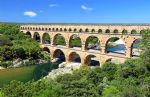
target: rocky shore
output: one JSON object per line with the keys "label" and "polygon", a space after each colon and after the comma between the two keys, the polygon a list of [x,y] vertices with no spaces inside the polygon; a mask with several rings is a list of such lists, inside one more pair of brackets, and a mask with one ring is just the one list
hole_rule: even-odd
{"label": "rocky shore", "polygon": [[80,68],[81,64],[82,63],[68,63],[64,62],[60,64],[59,63],[59,68],[51,71],[45,78],[52,78],[53,79],[57,76],[62,74],[71,73],[75,70]]}

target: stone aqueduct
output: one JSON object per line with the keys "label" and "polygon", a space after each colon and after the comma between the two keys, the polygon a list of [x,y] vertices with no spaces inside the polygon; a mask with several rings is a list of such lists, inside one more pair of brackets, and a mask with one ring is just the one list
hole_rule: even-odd
{"label": "stone aqueduct", "polygon": [[[95,56],[97,61],[98,61],[101,63],[99,64],[104,63],[113,59],[120,63],[124,62],[127,58],[131,58],[132,57],[131,52],[132,54],[132,46],[135,40],[140,39],[141,39],[141,34],[145,29],[149,29],[150,27],[149,25],[76,25],[70,24],[72,25],[66,24],[53,24],[49,25],[22,25],[19,30],[27,34],[30,34],[32,39],[34,39],[35,33],[38,33],[40,37],[40,44],[43,49],[48,51],[49,52],[51,57],[54,58],[56,57],[56,53],[58,50],[63,52],[64,53],[66,62],[71,62],[74,54],[76,53],[77,54],[80,56],[81,62],[82,65],[87,64],[88,64],[89,60],[90,60],[91,56]],[[109,39],[113,37],[117,37],[123,40],[125,44],[125,53],[122,55],[108,54],[106,51],[106,45]],[[85,49],[87,40],[89,36],[94,36],[98,38],[100,42],[101,50],[95,51],[96,52],[91,52]],[[82,47],[81,45],[81,49],[78,49],[70,48],[70,40],[73,35],[78,35],[79,38],[80,36]],[[56,46],[54,42],[55,38],[58,34],[62,35],[64,37],[66,44],[65,46]],[[43,37],[45,33],[49,33],[48,34],[50,37],[51,43],[49,44],[43,44]]]}

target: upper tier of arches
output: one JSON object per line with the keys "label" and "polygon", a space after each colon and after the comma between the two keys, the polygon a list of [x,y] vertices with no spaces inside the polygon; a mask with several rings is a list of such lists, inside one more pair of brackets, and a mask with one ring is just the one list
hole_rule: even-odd
{"label": "upper tier of arches", "polygon": [[122,28],[120,29],[119,27],[117,30],[117,26],[115,27],[110,28],[112,27],[103,27],[105,28],[101,27],[93,28],[92,27],[88,28],[88,26],[86,29],[86,25],[84,28],[76,27],[78,28],[72,27],[73,28],[69,27],[49,27],[43,26],[43,27],[41,26],[37,27],[39,26],[32,27],[26,26],[22,26],[21,25],[20,30],[26,30],[41,31],[56,32],[75,32],[82,33],[80,32],[85,33],[99,33],[114,34],[142,34],[142,33],[144,29],[148,29],[148,27],[141,27],[141,29],[139,25],[139,27],[134,27],[130,26],[132,27]]}

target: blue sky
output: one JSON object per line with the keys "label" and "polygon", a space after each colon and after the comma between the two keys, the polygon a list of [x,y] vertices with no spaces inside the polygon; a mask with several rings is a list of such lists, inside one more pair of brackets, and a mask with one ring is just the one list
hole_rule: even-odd
{"label": "blue sky", "polygon": [[24,22],[53,23],[150,23],[150,0],[0,0],[0,22]]}

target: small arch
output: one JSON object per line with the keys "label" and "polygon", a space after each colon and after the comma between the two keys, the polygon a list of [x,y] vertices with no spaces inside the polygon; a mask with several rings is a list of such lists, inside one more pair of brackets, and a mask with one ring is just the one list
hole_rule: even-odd
{"label": "small arch", "polygon": [[119,32],[116,28],[114,31],[115,34],[119,33]]}
{"label": "small arch", "polygon": [[49,28],[49,31],[51,31],[51,28]]}
{"label": "small arch", "polygon": [[44,51],[50,54],[50,49],[48,47],[44,47],[43,50]]}
{"label": "small arch", "polygon": [[85,32],[89,32],[89,29],[87,28],[86,27]]}
{"label": "small arch", "polygon": [[45,44],[50,44],[51,43],[49,34],[48,33],[44,33],[42,37],[42,43]]}
{"label": "small arch", "polygon": [[40,30],[41,30],[40,26],[39,29]]}
{"label": "small arch", "polygon": [[77,32],[77,29],[75,27],[74,32]]}
{"label": "small arch", "polygon": [[142,30],[141,29],[140,34],[143,34],[144,32],[144,30]]}
{"label": "small arch", "polygon": [[79,32],[83,32],[83,30],[81,29],[79,29]]}
{"label": "small arch", "polygon": [[56,27],[56,31],[59,31],[58,27],[57,29]]}
{"label": "small arch", "polygon": [[102,29],[100,29],[99,28],[98,33],[102,33]]}
{"label": "small arch", "polygon": [[80,55],[75,52],[73,52],[69,54],[69,62],[81,63],[81,60]]}
{"label": "small arch", "polygon": [[63,31],[62,27],[61,29],[60,27],[60,32]]}
{"label": "small arch", "polygon": [[69,32],[73,31],[71,30],[73,29],[69,28]]}
{"label": "small arch", "polygon": [[55,31],[55,28],[52,28],[52,31]]}
{"label": "small arch", "polygon": [[63,51],[59,49],[56,49],[53,54],[53,58],[55,59],[57,63],[60,63],[66,61],[65,55]]}
{"label": "small arch", "polygon": [[49,28],[45,28],[45,31],[49,30],[47,29]]}
{"label": "small arch", "polygon": [[44,28],[42,28],[42,31],[44,31]]}
{"label": "small arch", "polygon": [[125,28],[122,32],[122,34],[128,34],[128,32]]}
{"label": "small arch", "polygon": [[95,32],[95,29],[92,29],[91,32]]}
{"label": "small arch", "polygon": [[131,33],[132,34],[137,34],[137,31],[136,30],[132,30]]}
{"label": "small arch", "polygon": [[110,30],[108,29],[104,32],[106,33],[110,33]]}
{"label": "small arch", "polygon": [[91,54],[87,56],[86,55],[84,62],[85,65],[92,66],[100,66],[100,62],[98,61],[97,60],[95,55],[91,55]]}
{"label": "small arch", "polygon": [[68,31],[66,30],[68,29],[64,28],[64,32]]}

